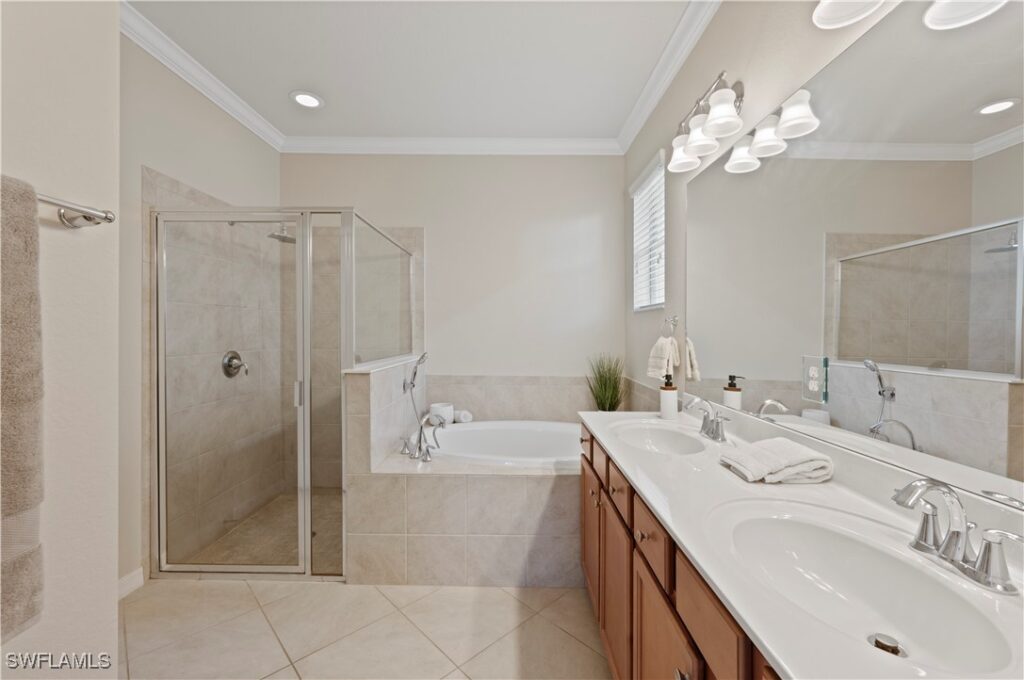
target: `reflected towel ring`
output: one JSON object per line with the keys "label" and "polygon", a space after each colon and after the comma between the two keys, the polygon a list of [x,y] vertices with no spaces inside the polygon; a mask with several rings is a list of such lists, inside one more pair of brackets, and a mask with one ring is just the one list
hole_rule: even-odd
{"label": "reflected towel ring", "polygon": [[666,328],[668,331],[668,336],[674,335],[679,322],[679,318],[677,314],[664,319],[661,328],[662,333],[664,336]]}

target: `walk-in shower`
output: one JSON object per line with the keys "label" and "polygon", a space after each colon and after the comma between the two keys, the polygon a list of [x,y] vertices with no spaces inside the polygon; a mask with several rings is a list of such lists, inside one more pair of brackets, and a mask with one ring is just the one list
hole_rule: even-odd
{"label": "walk-in shower", "polygon": [[154,478],[156,518],[153,555],[160,571],[266,572],[342,576],[344,561],[343,529],[342,372],[359,362],[412,352],[410,252],[348,208],[292,208],[218,211],[153,211],[151,220],[156,234],[157,402],[158,442]]}

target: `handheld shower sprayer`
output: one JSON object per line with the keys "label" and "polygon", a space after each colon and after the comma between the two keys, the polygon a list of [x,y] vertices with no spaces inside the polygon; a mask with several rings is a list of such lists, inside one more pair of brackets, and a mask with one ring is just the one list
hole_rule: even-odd
{"label": "handheld shower sprayer", "polygon": [[403,392],[408,392],[414,388],[415,389],[419,366],[420,366],[426,362],[428,356],[426,352],[422,353],[413,366],[412,376],[403,382]]}
{"label": "handheld shower sprayer", "polygon": [[863,363],[870,371],[874,373],[877,379],[879,389],[878,394],[883,397],[884,401],[895,401],[895,389],[891,386],[886,384],[884,379],[876,362],[870,359],[865,359]]}

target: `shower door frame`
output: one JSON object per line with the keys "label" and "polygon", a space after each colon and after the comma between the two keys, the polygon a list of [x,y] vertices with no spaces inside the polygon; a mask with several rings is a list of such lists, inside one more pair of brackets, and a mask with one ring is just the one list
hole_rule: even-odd
{"label": "shower door frame", "polygon": [[[163,210],[155,207],[150,214],[157,268],[155,295],[157,380],[156,385],[156,408],[157,430],[156,465],[152,466],[151,485],[158,491],[150,498],[155,521],[149,523],[158,540],[151,540],[151,576],[190,573],[277,574],[304,577],[312,576],[311,543],[311,494],[309,461],[310,455],[310,368],[312,256],[312,214],[316,212],[345,213],[349,208],[318,209],[277,207],[249,208],[243,207],[219,210]],[[296,228],[296,366],[302,373],[295,376],[293,405],[296,409],[297,523],[298,561],[293,565],[171,563],[167,561],[166,417],[166,356],[166,266],[164,222],[295,222]],[[343,538],[345,517],[344,511],[342,517]]]}

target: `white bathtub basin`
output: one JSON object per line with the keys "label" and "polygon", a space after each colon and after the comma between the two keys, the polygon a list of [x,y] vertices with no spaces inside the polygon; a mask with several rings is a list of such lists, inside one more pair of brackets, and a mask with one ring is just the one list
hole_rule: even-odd
{"label": "white bathtub basin", "polygon": [[[462,463],[484,468],[489,467],[508,469],[558,470],[568,468],[578,470],[580,452],[580,426],[575,423],[540,421],[485,421],[450,425],[437,431],[437,441],[441,448],[432,451],[434,467],[440,468],[449,464]],[[424,433],[433,444],[433,428]]]}

